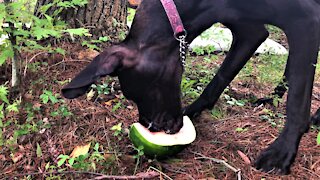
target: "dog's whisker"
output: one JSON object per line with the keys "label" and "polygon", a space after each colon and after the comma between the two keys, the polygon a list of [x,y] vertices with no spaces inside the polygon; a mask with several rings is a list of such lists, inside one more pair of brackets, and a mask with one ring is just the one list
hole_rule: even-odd
{"label": "dog's whisker", "polygon": [[150,129],[152,127],[153,123],[154,122],[150,122],[147,128],[148,129]]}

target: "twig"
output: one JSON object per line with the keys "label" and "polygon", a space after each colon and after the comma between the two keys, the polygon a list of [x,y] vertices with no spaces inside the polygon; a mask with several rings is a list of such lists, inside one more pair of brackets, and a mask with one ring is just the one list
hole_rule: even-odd
{"label": "twig", "polygon": [[195,180],[191,175],[185,172],[179,171],[181,170],[172,169],[167,165],[163,164],[162,167],[163,167],[167,170],[171,172],[182,174],[183,174],[189,177],[189,179],[194,180]]}
{"label": "twig", "polygon": [[97,176],[103,176],[104,174],[92,172],[82,171],[62,171],[60,172],[56,171],[54,172],[36,172],[30,173],[16,174],[12,175],[0,174],[0,177],[8,177],[12,178],[28,176],[41,175],[48,175],[65,174],[87,174]]}
{"label": "twig", "polygon": [[63,63],[70,62],[86,62],[90,63],[92,61],[86,60],[69,60],[67,61],[61,61],[48,67],[48,70],[53,67],[56,66],[57,66]]}
{"label": "twig", "polygon": [[241,169],[238,169],[232,166],[225,161],[220,159],[212,158],[206,156],[200,153],[194,152],[193,153],[202,157],[197,157],[195,158],[196,160],[201,159],[207,159],[217,163],[222,164],[228,168],[230,169],[237,174],[237,179],[240,180],[241,180]]}
{"label": "twig", "polygon": [[319,175],[313,171],[304,167],[300,167],[303,169],[307,171],[310,175],[315,176],[318,178],[320,178],[320,175]]}
{"label": "twig", "polygon": [[27,67],[28,63],[30,63],[38,56],[42,54],[47,53],[46,51],[42,51],[44,52],[40,52],[36,54],[28,61],[26,59],[26,64],[24,70],[24,74],[23,72],[24,78],[26,76],[28,65]]}
{"label": "twig", "polygon": [[159,176],[159,173],[154,171],[148,171],[150,172],[145,172],[139,173],[135,175],[129,176],[110,176],[106,175],[94,178],[95,180],[108,179],[121,179],[119,180],[123,179],[127,180],[128,179],[151,179],[155,178]]}
{"label": "twig", "polygon": [[152,166],[151,166],[148,168],[148,172],[151,168],[154,172],[155,171],[164,176],[168,179],[170,180],[174,180],[167,175],[161,171],[156,168]]}
{"label": "twig", "polygon": [[151,179],[156,177],[159,176],[159,173],[154,171],[139,173],[137,175],[129,176],[121,176],[107,175],[99,173],[90,172],[82,171],[64,171],[60,172],[56,171],[57,172],[41,172],[27,173],[12,175],[9,176],[9,175],[0,174],[0,176],[8,177],[13,178],[28,176],[41,175],[49,175],[56,174],[54,175],[61,174],[85,174],[97,176],[97,177],[93,179],[96,179],[98,180],[103,179],[143,179]]}

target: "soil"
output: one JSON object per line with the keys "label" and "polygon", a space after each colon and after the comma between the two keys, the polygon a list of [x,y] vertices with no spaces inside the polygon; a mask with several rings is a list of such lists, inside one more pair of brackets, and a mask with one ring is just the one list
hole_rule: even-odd
{"label": "soil", "polygon": [[[97,163],[95,172],[100,174],[122,176],[133,175],[137,160],[132,156],[136,153],[126,133],[130,125],[138,120],[138,112],[134,103],[123,98],[116,78],[107,78],[113,85],[113,90],[110,94],[88,100],[85,96],[72,100],[65,99],[65,104],[74,115],[66,118],[54,118],[50,116],[51,110],[57,107],[42,104],[39,97],[45,89],[59,94],[62,87],[61,82],[73,77],[84,67],[88,64],[96,52],[88,51],[69,45],[64,45],[66,52],[71,52],[66,57],[42,53],[34,58],[32,62],[47,62],[48,66],[42,66],[33,72],[30,68],[23,78],[22,98],[25,105],[29,103],[40,108],[38,112],[34,114],[34,121],[45,120],[52,127],[32,133],[20,136],[17,143],[10,148],[6,146],[0,147],[0,174],[7,179],[28,177],[35,179],[51,177],[40,173],[50,171],[45,167],[49,161],[51,165],[56,165],[59,154],[70,154],[74,147],[91,142],[98,142],[105,159],[104,163]],[[252,164],[259,153],[275,140],[283,126],[285,111],[285,99],[276,108],[269,106],[255,107],[248,103],[244,106],[227,106],[224,101],[219,100],[217,107],[221,108],[226,113],[223,118],[217,119],[213,118],[207,110],[200,116],[193,121],[197,131],[197,140],[174,157],[163,161],[151,160],[141,156],[136,173],[145,172],[151,169],[161,172],[160,176],[153,179],[204,179],[236,179],[238,175],[225,165],[214,162],[211,158],[223,160],[233,167],[240,170],[242,179],[320,179],[320,149],[316,142],[318,130],[313,128],[303,136],[296,159],[291,169],[291,175],[279,176],[273,173],[264,173],[253,168]],[[252,96],[263,97],[271,92],[273,87],[261,87],[255,84],[244,85],[239,81],[235,81],[229,86],[234,96],[247,97]],[[86,179],[98,177],[92,173],[79,172],[73,168],[63,165],[65,173],[50,174],[52,176],[59,176],[63,179]],[[320,80],[316,79],[312,101],[312,113],[314,113],[320,105]],[[25,123],[27,114],[25,110],[21,109],[19,116],[11,116],[21,124]],[[121,135],[115,136],[110,128],[121,123],[124,131]],[[268,115],[263,108],[273,109],[272,113],[280,115],[273,118],[262,120],[263,115]],[[8,126],[3,133],[5,138],[11,137],[13,133],[13,126]],[[42,156],[38,157],[36,151],[38,144],[41,148]],[[29,61],[33,55],[26,53],[22,56]],[[119,109],[113,110],[114,106],[120,101],[122,105]],[[2,67],[1,72],[7,72],[8,67]],[[241,127],[244,131],[235,131]],[[12,93],[12,98],[17,96]]]}

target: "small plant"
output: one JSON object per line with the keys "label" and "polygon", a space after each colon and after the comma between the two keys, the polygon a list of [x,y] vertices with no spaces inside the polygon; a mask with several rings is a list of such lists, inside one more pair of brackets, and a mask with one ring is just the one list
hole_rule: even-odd
{"label": "small plant", "polygon": [[93,84],[91,85],[92,89],[96,91],[98,93],[98,97],[100,95],[105,95],[110,94],[111,90],[112,87],[110,87],[109,82],[110,81],[105,81],[101,84]]}
{"label": "small plant", "polygon": [[216,119],[222,119],[225,115],[225,113],[222,108],[218,107],[214,107],[210,112],[212,117]]}
{"label": "small plant", "polygon": [[183,94],[183,96],[185,96],[189,98],[194,99],[199,96],[199,92],[197,92],[197,89],[193,88],[197,82],[197,80],[192,80],[186,77],[183,77],[181,83],[181,90]]}
{"label": "small plant", "polygon": [[[279,113],[275,113],[272,111],[268,109],[263,109],[264,114],[259,117],[261,120],[269,122],[273,127],[278,127],[280,128],[283,123],[282,119],[286,118],[285,117],[283,114]],[[279,119],[278,120],[278,121],[275,120]]]}
{"label": "small plant", "polygon": [[8,88],[4,85],[0,85],[0,147],[5,144],[8,144],[13,145],[17,140],[17,136],[24,133],[24,131],[22,130],[15,131],[15,135],[10,139],[9,140],[5,139],[3,133],[3,129],[10,125],[12,122],[10,119],[10,113],[17,113],[19,112],[18,108],[20,104],[20,101],[16,101],[12,103],[9,102],[8,97],[8,92],[9,94]]}
{"label": "small plant", "polygon": [[54,95],[52,91],[45,90],[44,89],[43,94],[40,95],[40,98],[44,104],[47,104],[50,100],[52,105],[53,105],[59,102],[58,98],[58,94],[56,94]]}
{"label": "small plant", "polygon": [[202,47],[195,47],[194,49],[193,47],[193,52],[198,56],[204,55],[205,53],[205,49]]}
{"label": "small plant", "polygon": [[91,41],[84,40],[81,44],[82,46],[87,47],[90,49],[97,50],[101,50],[98,46],[99,44],[104,43],[110,41],[110,37],[109,36],[105,36],[103,37],[99,37],[99,39],[97,40],[89,40]]}
{"label": "small plant", "polygon": [[114,133],[113,135],[119,138],[119,140],[122,139],[120,136],[123,131],[122,127],[122,123],[120,123],[111,127],[111,130],[115,132]]}
{"label": "small plant", "polygon": [[317,136],[317,145],[320,145],[320,131]]}
{"label": "small plant", "polygon": [[140,163],[140,160],[143,155],[144,155],[144,150],[143,152],[144,147],[142,146],[140,146],[137,148],[133,146],[134,150],[137,151],[137,154],[134,155],[133,158],[136,159],[136,163],[134,171],[134,175],[135,174]]}
{"label": "small plant", "polygon": [[116,99],[116,103],[117,102],[114,106],[113,105],[112,112],[115,112],[121,108],[124,107],[123,103],[125,99],[126,98],[122,95],[121,94],[120,98]]}
{"label": "small plant", "polygon": [[[43,104],[47,104],[49,103],[51,104],[53,109],[52,109],[50,114],[52,117],[56,117],[59,116],[63,118],[65,118],[71,116],[72,114],[69,110],[65,103],[64,99],[60,98],[60,95],[58,94],[53,94],[53,92],[51,91],[45,90],[44,89],[43,94],[40,95],[40,99],[41,99]],[[59,106],[54,106],[54,105],[58,105]]]}
{"label": "small plant", "polygon": [[241,132],[239,133],[244,132],[248,131],[248,128],[243,128],[239,127],[234,130],[237,132]]}
{"label": "small plant", "polygon": [[[58,40],[68,36],[72,39],[76,36],[90,36],[89,31],[83,28],[73,29],[68,29],[65,22],[61,21],[59,17],[63,11],[69,8],[75,8],[80,6],[84,6],[88,1],[84,0],[58,1],[56,0],[44,5],[39,8],[39,16],[34,15],[34,8],[26,8],[31,1],[17,1],[5,1],[5,3],[0,3],[0,52],[1,50],[0,59],[0,66],[10,59],[12,67],[12,75],[11,82],[13,87],[19,86],[19,72],[22,72],[18,65],[21,52],[33,52],[36,50],[40,50],[52,53],[59,53],[64,55],[65,51],[60,48],[55,48],[49,43],[45,45],[39,43],[42,41],[52,37]],[[50,14],[47,10],[56,7],[55,11]]]}
{"label": "small plant", "polygon": [[238,100],[229,96],[230,95],[225,94],[223,95],[228,105],[235,106],[241,106],[239,107],[245,106],[245,100]]}
{"label": "small plant", "polygon": [[[100,144],[96,143],[93,148],[93,152],[90,153],[86,151],[85,153],[76,157],[72,157],[72,155],[66,155],[62,154],[58,157],[59,159],[57,163],[57,168],[61,168],[64,164],[66,167],[70,167],[73,168],[77,170],[89,171],[91,170],[95,171],[97,169],[97,165],[103,166],[107,165],[111,163],[112,164],[114,160],[115,159],[111,158],[106,159],[103,154],[104,153],[99,151]],[[55,168],[55,166],[52,167]]]}
{"label": "small plant", "polygon": [[281,98],[276,95],[276,97],[275,95],[272,99],[272,103],[274,107],[278,107],[281,102],[282,102],[282,98]]}

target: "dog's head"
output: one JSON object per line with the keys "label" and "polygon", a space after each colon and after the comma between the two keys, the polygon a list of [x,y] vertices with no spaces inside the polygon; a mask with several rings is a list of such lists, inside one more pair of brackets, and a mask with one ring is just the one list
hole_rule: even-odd
{"label": "dog's head", "polygon": [[180,85],[182,70],[181,64],[177,57],[178,55],[172,56],[160,53],[164,51],[153,47],[144,49],[143,51],[138,51],[123,44],[111,47],[100,54],[68,84],[61,90],[64,97],[71,99],[85,94],[91,85],[98,79],[107,75],[114,76],[118,76],[122,91],[125,97],[132,100],[137,104],[139,112],[139,122],[152,131],[159,131],[163,130],[172,133],[178,132],[182,125],[182,120],[180,96]]}
{"label": "dog's head", "polygon": [[[67,98],[75,98],[85,93],[88,89],[98,78],[109,75],[114,76],[118,76],[123,93],[125,97],[132,100],[137,104],[139,112],[139,122],[152,131],[159,131],[163,130],[172,133],[176,133],[182,126],[182,118],[180,94],[180,85],[183,68],[179,56],[179,44],[173,36],[173,32],[167,17],[163,8],[158,0],[152,1],[142,1],[137,11],[130,31],[125,40],[121,43],[106,50],[99,55],[67,85],[62,90],[63,95]],[[197,4],[190,4],[188,8],[191,9]],[[189,37],[196,37],[192,33]],[[196,22],[200,21],[195,18]]]}

